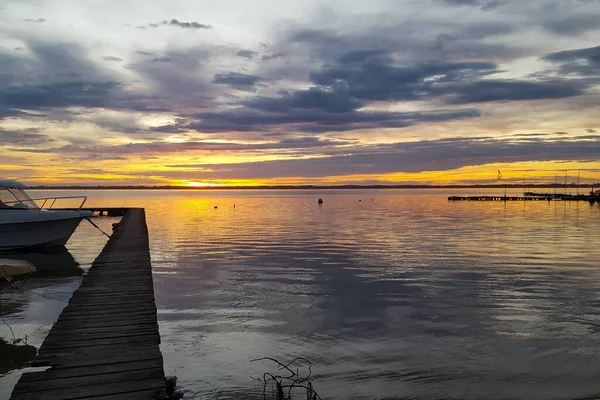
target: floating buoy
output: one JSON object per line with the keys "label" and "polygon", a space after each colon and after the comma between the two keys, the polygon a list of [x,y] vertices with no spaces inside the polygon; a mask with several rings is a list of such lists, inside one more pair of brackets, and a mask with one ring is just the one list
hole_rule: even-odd
{"label": "floating buoy", "polygon": [[318,199],[318,204],[323,204],[323,199],[321,198]]}
{"label": "floating buoy", "polygon": [[359,199],[359,203],[360,202],[363,200]]}

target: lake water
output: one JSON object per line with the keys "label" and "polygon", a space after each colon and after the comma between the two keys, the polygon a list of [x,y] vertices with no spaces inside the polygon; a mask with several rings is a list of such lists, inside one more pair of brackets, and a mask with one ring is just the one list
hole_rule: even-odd
{"label": "lake water", "polygon": [[[478,194],[503,194],[501,190],[466,190],[172,191],[88,191],[89,205],[146,207],[165,370],[177,375],[188,399],[262,398],[261,373],[276,370],[271,363],[250,361],[261,356],[289,362],[298,355],[312,360],[312,384],[321,397],[341,399],[579,399],[600,397],[600,206],[581,202],[447,202],[447,195]],[[28,344],[39,346],[89,265],[104,246],[105,238],[89,224],[82,224],[56,262],[81,267],[34,277],[9,295],[2,293],[4,317],[18,338],[27,335]],[[12,371],[0,378],[0,399],[8,396],[21,371]],[[114,218],[97,218],[96,222],[109,232]],[[0,320],[0,337],[11,340],[12,334]],[[518,195],[518,189],[509,189],[508,194]]]}

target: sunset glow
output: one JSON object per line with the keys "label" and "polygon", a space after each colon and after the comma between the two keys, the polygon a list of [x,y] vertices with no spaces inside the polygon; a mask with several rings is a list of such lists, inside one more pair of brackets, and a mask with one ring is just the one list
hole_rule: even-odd
{"label": "sunset glow", "polygon": [[21,180],[30,185],[172,185],[185,187],[279,185],[361,185],[497,183],[497,169],[510,182],[548,183],[565,174],[584,183],[600,182],[600,138],[598,120],[600,57],[597,23],[587,17],[600,14],[600,3],[578,0],[563,3],[432,0],[394,5],[380,0],[366,7],[360,2],[260,2],[260,6],[240,2],[234,10],[220,2],[201,4],[184,0],[173,2],[167,11],[160,6],[137,2],[94,5],[79,1],[58,7],[50,1],[9,3],[0,13],[1,34],[0,61],[0,177]]}

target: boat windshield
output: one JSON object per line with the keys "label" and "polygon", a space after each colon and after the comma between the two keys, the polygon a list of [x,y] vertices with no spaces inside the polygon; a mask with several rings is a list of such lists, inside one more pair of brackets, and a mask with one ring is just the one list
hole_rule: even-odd
{"label": "boat windshield", "polygon": [[0,187],[0,209],[37,209],[39,208],[35,202],[28,196],[22,188],[12,188]]}

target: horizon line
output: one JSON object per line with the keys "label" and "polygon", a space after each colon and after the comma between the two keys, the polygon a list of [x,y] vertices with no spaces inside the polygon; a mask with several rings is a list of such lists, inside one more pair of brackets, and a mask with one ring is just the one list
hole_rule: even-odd
{"label": "horizon line", "polygon": [[172,190],[223,190],[282,189],[433,189],[456,188],[522,188],[526,187],[539,188],[580,188],[600,186],[600,183],[575,183],[527,184],[509,183],[511,184],[456,184],[442,185],[420,184],[375,185],[358,185],[354,184],[342,185],[267,185],[245,186],[228,185],[218,186],[189,186],[167,185],[155,185],[151,186],[147,185],[29,185],[25,187],[28,189],[36,190],[45,189],[86,189],[95,190],[110,189],[108,190],[119,189],[125,190],[132,189],[149,189]]}

